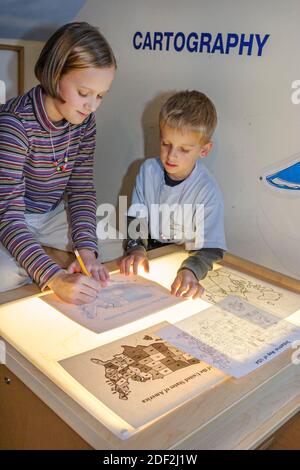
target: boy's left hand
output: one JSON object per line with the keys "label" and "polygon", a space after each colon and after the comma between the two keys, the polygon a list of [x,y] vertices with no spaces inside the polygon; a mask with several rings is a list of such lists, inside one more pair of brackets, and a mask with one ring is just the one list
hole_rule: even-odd
{"label": "boy's left hand", "polygon": [[[100,283],[102,287],[107,287],[109,278],[109,273],[106,267],[102,264],[93,251],[86,249],[78,250],[81,257],[88,271],[94,279]],[[67,269],[68,273],[81,273],[82,271],[78,261],[74,260]]]}
{"label": "boy's left hand", "polygon": [[196,277],[193,272],[188,269],[182,269],[177,275],[171,287],[171,294],[178,296],[183,296],[181,297],[187,298],[191,297],[194,299],[198,298],[204,293],[204,289],[201,285]]}

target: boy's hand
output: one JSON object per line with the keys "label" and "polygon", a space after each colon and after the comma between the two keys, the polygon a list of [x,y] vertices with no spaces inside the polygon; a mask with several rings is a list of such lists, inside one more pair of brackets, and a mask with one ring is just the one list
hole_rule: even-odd
{"label": "boy's hand", "polygon": [[177,296],[181,296],[185,298],[191,297],[194,299],[198,298],[204,293],[204,289],[201,285],[196,277],[193,272],[188,269],[182,269],[177,275],[171,287],[171,294]]}
{"label": "boy's hand", "polygon": [[[93,251],[86,249],[78,250],[81,257],[86,267],[92,278],[100,283],[102,287],[106,287],[109,279],[109,273],[106,267],[102,264]],[[68,273],[82,273],[82,271],[78,261],[76,260],[71,263],[67,269]]]}
{"label": "boy's hand", "polygon": [[145,272],[149,272],[149,263],[146,252],[143,248],[138,248],[134,250],[129,254],[124,256],[119,263],[120,273],[127,275],[131,274],[130,273],[131,267],[134,275],[138,274],[138,267],[143,265]]}
{"label": "boy's hand", "polygon": [[58,272],[48,283],[48,287],[50,287],[56,295],[66,302],[79,305],[82,304],[86,304],[94,301],[97,295],[101,288],[100,283],[91,277],[86,276],[78,273],[71,274],[63,272]]}

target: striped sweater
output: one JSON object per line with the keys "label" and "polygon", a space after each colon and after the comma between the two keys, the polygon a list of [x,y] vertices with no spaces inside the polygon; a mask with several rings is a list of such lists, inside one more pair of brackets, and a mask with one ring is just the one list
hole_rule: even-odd
{"label": "striped sweater", "polygon": [[[66,195],[70,219],[73,247],[78,249],[87,248],[98,252],[96,232],[96,195],[93,183],[93,160],[96,132],[95,117],[93,113],[80,125],[73,125],[63,120],[60,126],[56,126],[48,118],[43,105],[42,89],[40,85],[20,97],[15,98],[0,106],[0,241],[34,280],[43,288],[54,274],[61,269],[45,252],[26,224],[24,213],[43,213],[53,210]],[[61,164],[68,149],[68,161],[66,171],[58,172],[54,163],[56,159]]]}

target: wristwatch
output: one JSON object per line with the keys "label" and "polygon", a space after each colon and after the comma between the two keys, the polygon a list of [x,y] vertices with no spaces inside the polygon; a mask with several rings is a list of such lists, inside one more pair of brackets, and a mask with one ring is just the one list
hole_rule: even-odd
{"label": "wristwatch", "polygon": [[135,240],[131,239],[127,241],[125,250],[127,251],[131,251],[136,248],[140,247],[144,248],[144,246],[141,240]]}

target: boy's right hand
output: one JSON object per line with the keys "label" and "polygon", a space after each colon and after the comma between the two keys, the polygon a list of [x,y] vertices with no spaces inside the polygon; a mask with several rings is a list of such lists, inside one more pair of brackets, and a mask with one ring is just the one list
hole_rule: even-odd
{"label": "boy's right hand", "polygon": [[127,255],[124,256],[119,263],[120,273],[127,275],[131,274],[130,273],[131,268],[132,268],[133,274],[137,275],[138,273],[138,267],[143,265],[145,272],[149,272],[149,263],[146,252],[144,248],[137,248],[131,252]]}
{"label": "boy's right hand", "polygon": [[86,276],[78,273],[70,274],[63,272],[59,272],[49,281],[47,285],[51,288],[53,292],[63,300],[69,303],[75,304],[77,305],[90,303],[95,300],[96,297],[101,288],[101,284],[91,277]]}

